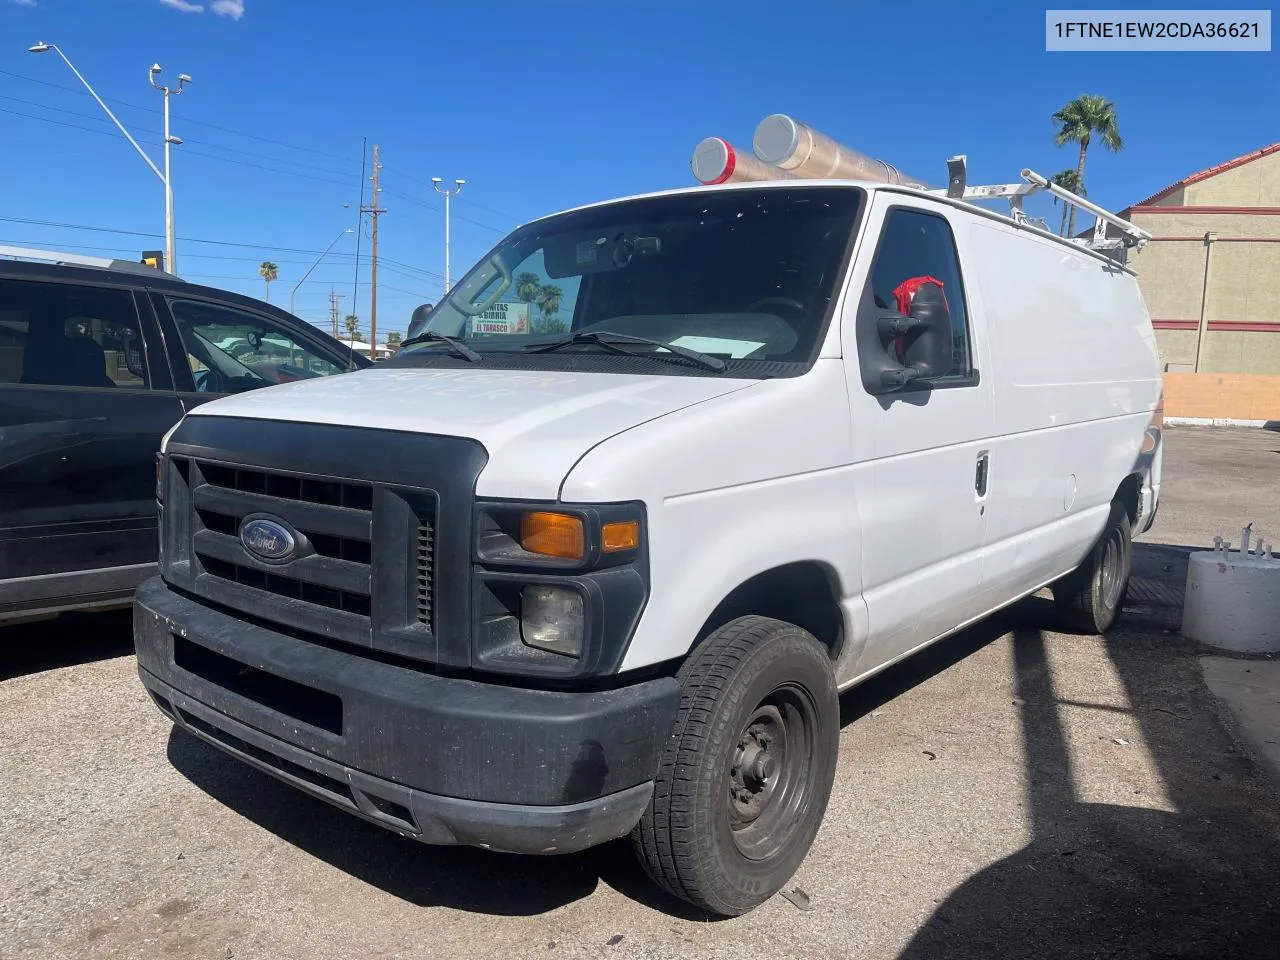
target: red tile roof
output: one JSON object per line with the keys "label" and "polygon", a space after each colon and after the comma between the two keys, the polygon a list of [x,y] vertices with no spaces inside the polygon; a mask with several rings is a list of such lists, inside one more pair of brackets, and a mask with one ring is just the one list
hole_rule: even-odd
{"label": "red tile roof", "polygon": [[1177,190],[1273,153],[1280,151],[1280,142],[1277,142],[1226,162],[1211,167],[1188,176],[1177,182],[1162,189],[1156,193],[1133,206],[1147,206],[1155,204]]}

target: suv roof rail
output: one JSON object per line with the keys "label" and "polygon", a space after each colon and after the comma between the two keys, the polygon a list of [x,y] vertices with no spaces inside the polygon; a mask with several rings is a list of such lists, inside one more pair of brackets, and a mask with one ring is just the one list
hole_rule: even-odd
{"label": "suv roof rail", "polygon": [[49,262],[60,265],[82,266],[124,272],[151,275],[157,274],[170,279],[180,279],[176,275],[142,263],[119,259],[12,246],[0,245],[0,258]]}

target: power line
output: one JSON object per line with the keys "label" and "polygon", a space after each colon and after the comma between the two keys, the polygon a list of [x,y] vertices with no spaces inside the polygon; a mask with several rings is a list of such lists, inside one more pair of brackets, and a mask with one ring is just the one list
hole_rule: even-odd
{"label": "power line", "polygon": [[[351,158],[310,148],[200,120],[184,118],[183,123],[188,123],[237,136],[268,143],[288,149],[304,152],[354,165],[355,161]],[[79,88],[31,77],[5,70],[0,70],[1,75],[60,90],[77,94],[82,92]],[[103,97],[110,103],[151,114],[157,114],[161,112],[157,107],[147,107],[110,97]]]}
{"label": "power line", "polygon": [[[293,160],[265,155],[204,140],[183,137],[184,145],[195,144],[208,148],[255,158],[266,161],[315,171],[343,179],[341,183],[347,183],[348,174],[328,168]],[[0,94],[0,99],[97,123],[107,124],[106,120],[99,115],[87,114],[35,101]],[[68,125],[86,132],[104,133],[114,137],[117,132],[113,129],[85,128]],[[12,111],[13,115],[44,122],[52,122],[50,118]],[[162,131],[143,127],[144,134],[157,139],[162,137]],[[198,156],[211,156],[197,151],[186,150],[182,152]],[[181,122],[186,124],[186,117]]]}
{"label": "power line", "polygon": [[[469,198],[468,203],[469,205],[494,214],[505,219],[515,222],[521,219],[505,211],[486,206]],[[429,189],[431,185],[426,182],[398,171],[390,168],[384,168],[390,173],[394,174],[407,182],[414,183],[424,188]]]}
{"label": "power line", "polygon": [[[198,150],[183,149],[184,156],[200,157],[220,162],[243,166],[305,179],[342,186],[350,186],[349,181],[341,180],[304,173],[226,157],[221,157]],[[118,135],[112,130],[87,127],[48,117],[42,117],[0,107],[1,113],[114,138]],[[288,165],[291,161],[278,161],[273,158],[263,158]],[[143,141],[152,146],[156,145],[144,137]],[[230,148],[214,147],[234,152]]]}
{"label": "power line", "polygon": [[367,143],[367,137],[363,137],[362,141],[361,158],[360,195],[357,210],[356,247],[353,275],[352,298],[352,310],[358,310],[358,304],[360,265],[360,255],[364,222],[364,196],[366,177]]}
{"label": "power line", "polygon": [[423,274],[427,274],[427,276],[417,275],[406,270],[402,270],[390,265],[390,262],[384,258],[379,258],[379,265],[383,268],[390,271],[398,276],[418,282],[423,282],[429,280],[435,280],[442,281],[444,276],[428,271],[419,271]]}
{"label": "power line", "polygon": [[[56,247],[61,250],[85,250],[94,252],[136,254],[137,248],[112,247],[100,245],[65,243],[57,240]],[[257,263],[261,257],[257,254],[236,256],[221,254],[193,253],[184,253],[184,259],[197,259]],[[36,241],[16,239],[1,240],[0,243],[38,249],[42,249],[46,241]],[[300,265],[311,265],[314,259],[286,259],[276,258],[274,262],[279,264]],[[328,255],[332,258],[353,257],[350,253],[333,252]]]}
{"label": "power line", "polygon": [[[391,194],[432,211],[442,211],[442,205],[434,204],[421,200],[403,192],[388,188],[383,188],[383,192]],[[509,233],[507,229],[496,227],[453,212],[453,218],[502,235]]]}
{"label": "power line", "polygon": [[[0,222],[9,222],[63,229],[150,238],[158,238],[163,235],[150,232],[100,227],[41,220],[37,219],[0,216]],[[287,247],[270,244],[258,244],[188,237],[178,237],[184,242],[291,253],[318,255],[323,254],[324,250]]]}

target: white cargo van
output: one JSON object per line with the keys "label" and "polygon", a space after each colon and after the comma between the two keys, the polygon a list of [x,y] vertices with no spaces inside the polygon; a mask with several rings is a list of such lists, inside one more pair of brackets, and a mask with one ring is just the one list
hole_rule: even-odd
{"label": "white cargo van", "polygon": [[[1118,259],[944,194],[862,182],[793,181],[679,190],[594,205],[532,222],[503,239],[431,312],[425,332],[376,369],[221,400],[194,409],[166,438],[160,466],[162,575],[138,590],[135,623],[140,676],[161,710],[194,735],[325,800],[415,839],[529,853],[566,853],[630,834],[646,870],[667,890],[715,913],[741,914],[779,890],[804,858],[830,800],[839,732],[837,693],[994,611],[1051,584],[1066,622],[1084,631],[1107,631],[1126,597],[1132,535],[1152,524],[1160,488],[1161,376],[1153,330],[1133,275]],[[501,302],[526,304],[528,330],[486,334],[468,321]]]}

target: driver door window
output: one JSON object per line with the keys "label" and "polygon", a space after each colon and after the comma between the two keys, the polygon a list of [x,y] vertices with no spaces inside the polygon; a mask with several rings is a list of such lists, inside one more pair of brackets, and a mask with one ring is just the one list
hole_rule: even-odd
{"label": "driver door window", "polygon": [[894,207],[888,212],[872,269],[870,281],[877,308],[904,311],[910,297],[913,281],[930,280],[940,284],[952,326],[952,365],[946,377],[951,381],[970,381],[973,373],[972,352],[969,339],[965,295],[951,228],[943,217],[923,211]]}
{"label": "driver door window", "polygon": [[208,302],[175,299],[169,301],[170,310],[181,335],[195,390],[201,393],[236,393],[257,388],[346,372],[346,368],[336,363],[280,326],[261,316]]}

